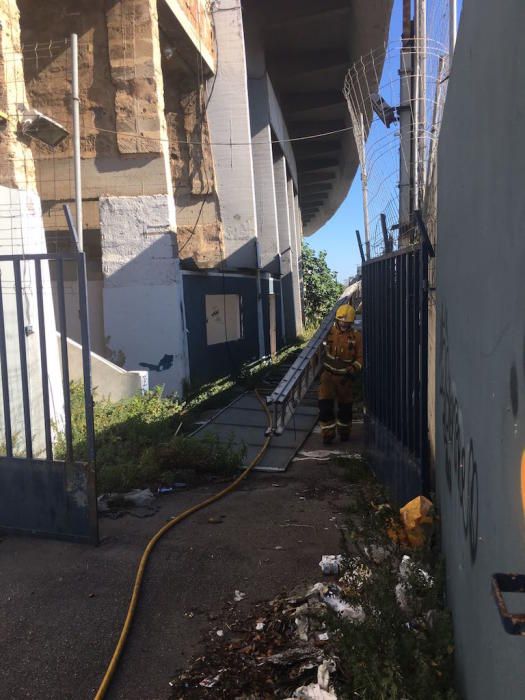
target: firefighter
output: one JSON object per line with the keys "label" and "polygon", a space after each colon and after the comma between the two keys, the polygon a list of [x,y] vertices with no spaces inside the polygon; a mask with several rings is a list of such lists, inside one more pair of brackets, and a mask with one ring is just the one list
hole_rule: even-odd
{"label": "firefighter", "polygon": [[[360,332],[354,329],[355,311],[351,305],[343,304],[337,309],[335,322],[329,332],[324,344],[323,371],[321,375],[318,399],[322,437],[325,444],[331,443],[336,435],[336,428],[341,441],[347,441],[350,436],[352,420],[352,398],[354,377],[361,372],[363,361],[362,336]],[[335,411],[335,404],[337,400],[337,419]]]}

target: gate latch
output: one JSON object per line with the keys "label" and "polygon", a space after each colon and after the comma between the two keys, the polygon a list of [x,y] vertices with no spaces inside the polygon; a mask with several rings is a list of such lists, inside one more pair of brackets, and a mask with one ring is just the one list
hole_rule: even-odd
{"label": "gate latch", "polygon": [[508,634],[525,636],[525,613],[510,613],[504,598],[504,593],[525,593],[525,574],[513,574],[495,573],[492,577],[492,592],[505,630]]}

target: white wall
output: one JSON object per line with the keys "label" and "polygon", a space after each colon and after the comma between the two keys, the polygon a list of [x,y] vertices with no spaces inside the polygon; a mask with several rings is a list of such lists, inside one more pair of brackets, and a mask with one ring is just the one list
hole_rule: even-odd
{"label": "white wall", "polygon": [[[0,186],[0,255],[46,253],[46,245],[39,197],[36,193],[12,189]],[[45,447],[39,329],[34,263],[27,261],[21,263],[22,291],[24,317],[23,322],[27,330],[26,341],[33,451],[35,456],[40,456]],[[20,356],[13,265],[4,261],[0,266],[4,312],[4,323],[6,338],[12,430],[17,454],[25,454],[25,441]],[[47,383],[49,391],[51,420],[60,426],[63,420],[63,403],[62,380],[56,341],[56,329],[48,262],[42,262],[42,277],[48,377]],[[0,442],[5,443],[3,405],[0,401]]]}
{"label": "white wall", "polygon": [[[437,343],[436,468],[449,596],[454,616],[458,671],[466,700],[511,700],[525,697],[525,638],[505,633],[491,591],[491,575],[496,572],[525,574],[525,467],[522,463],[525,447],[525,131],[525,68],[524,51],[525,3],[521,0],[465,0],[440,137],[438,159],[437,316]],[[508,601],[513,612],[525,612],[525,596],[521,593]]]}
{"label": "white wall", "polygon": [[[149,389],[149,379],[147,371],[127,371],[93,352],[91,352],[91,368],[93,392],[97,399],[102,398],[114,402],[137,395],[143,394]],[[83,363],[82,345],[67,337],[68,363],[70,381],[84,381]],[[60,345],[60,334],[57,332],[57,341],[59,345],[59,353],[61,352]]]}
{"label": "white wall", "polygon": [[[150,369],[150,385],[164,385],[167,392],[182,393],[183,381],[188,375],[188,368],[182,306],[182,279],[174,248],[175,240],[173,232],[175,227],[173,199],[167,195],[139,197],[104,197],[100,199],[101,242],[104,283],[103,291],[105,335],[110,337],[110,349],[125,355],[125,370]],[[154,369],[166,355],[172,357],[170,367]]]}

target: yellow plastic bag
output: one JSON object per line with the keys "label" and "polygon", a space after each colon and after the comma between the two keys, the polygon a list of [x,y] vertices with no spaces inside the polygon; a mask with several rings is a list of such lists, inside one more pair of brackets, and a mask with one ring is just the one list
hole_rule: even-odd
{"label": "yellow plastic bag", "polygon": [[419,548],[423,547],[428,538],[432,526],[434,521],[432,501],[423,496],[418,496],[400,509],[400,515],[408,543],[412,548]]}

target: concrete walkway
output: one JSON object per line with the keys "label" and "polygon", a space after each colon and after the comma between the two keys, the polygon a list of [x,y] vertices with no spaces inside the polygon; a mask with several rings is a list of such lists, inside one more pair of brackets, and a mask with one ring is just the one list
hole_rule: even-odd
{"label": "concrete walkway", "polygon": [[[244,447],[246,451],[245,458],[245,465],[249,465],[260,451],[265,440],[265,431],[268,425],[268,418],[254,392],[248,392],[214,415],[207,424],[193,434],[198,437],[213,435],[223,442],[232,441],[237,449]],[[257,471],[281,472],[286,470],[297,451],[307,438],[317,421],[318,413],[316,388],[312,388],[294,413],[293,417],[282,434],[278,436],[272,436],[270,443],[262,459],[256,467]]]}
{"label": "concrete walkway", "polygon": [[[136,620],[118,673],[107,697],[116,700],[152,700],[169,698],[169,680],[191,655],[198,652],[203,635],[216,633],[216,616],[228,605],[247,606],[321,577],[318,562],[323,554],[340,552],[340,529],[351,488],[342,478],[343,468],[335,463],[308,459],[293,462],[284,474],[254,474],[231,496],[179,525],[159,542],[149,563]],[[115,521],[101,520],[102,544],[96,547],[26,538],[6,537],[0,543],[0,697],[10,699],[87,700],[93,697],[120,632],[138,560],[149,538],[168,518],[219,489],[218,485],[189,490],[160,498],[160,511],[148,520],[126,517]],[[322,449],[319,433],[313,432],[302,450]],[[355,441],[344,446],[349,452],[360,451],[359,425]],[[236,588],[247,594],[243,603],[232,602]]]}

